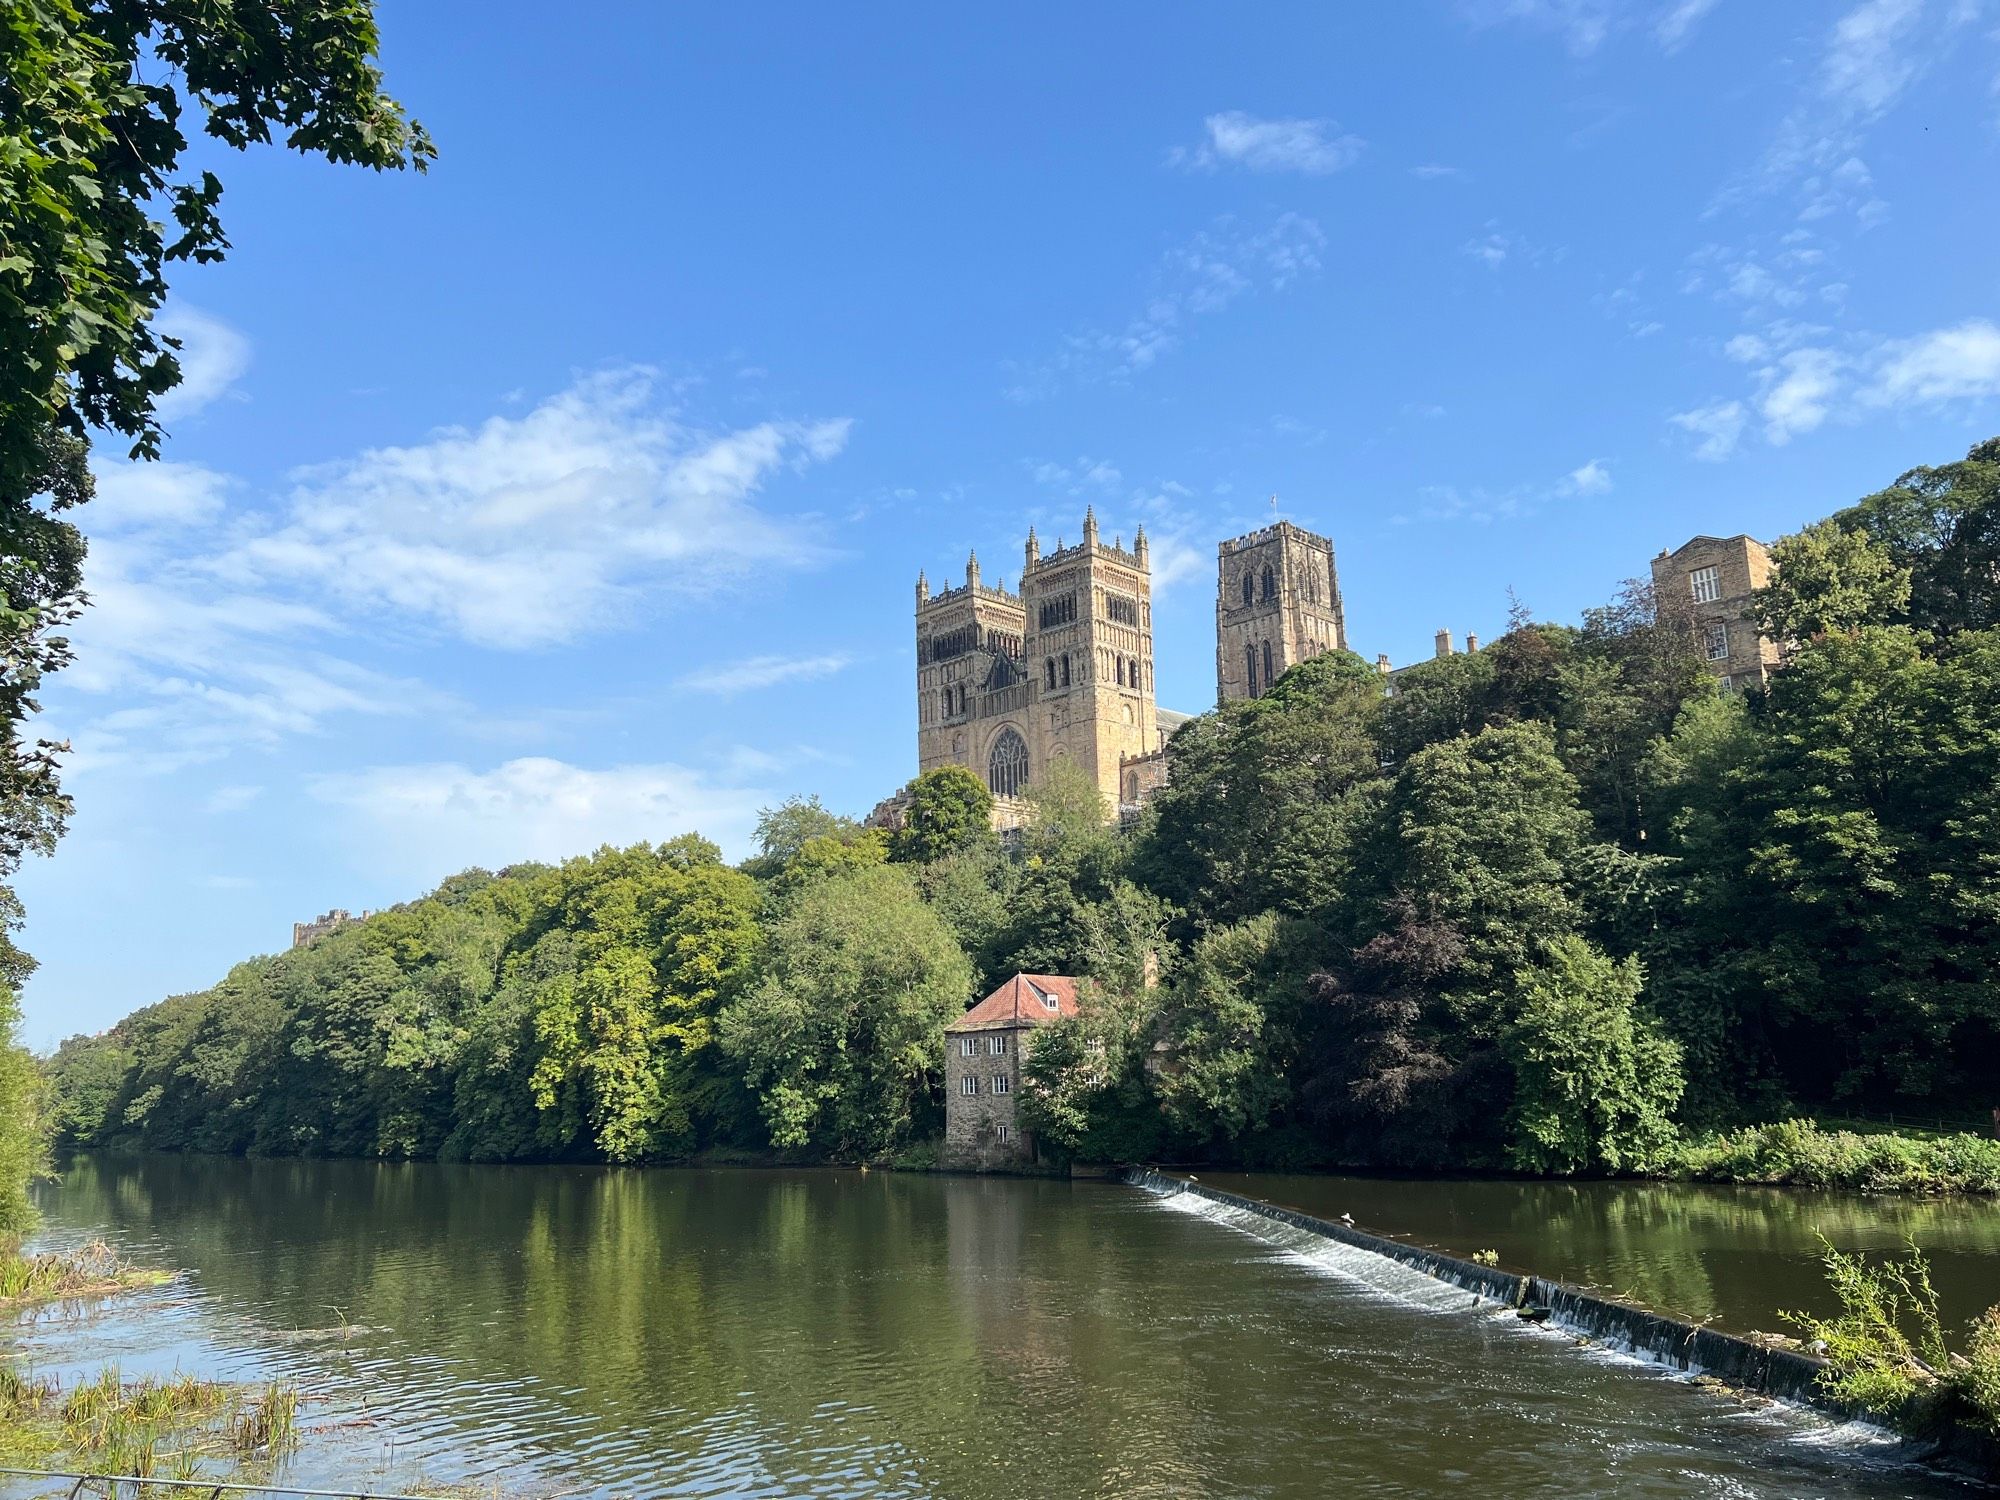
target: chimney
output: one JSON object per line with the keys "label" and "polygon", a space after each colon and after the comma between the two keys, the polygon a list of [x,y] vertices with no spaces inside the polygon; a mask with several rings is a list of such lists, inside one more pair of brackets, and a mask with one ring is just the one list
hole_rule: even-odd
{"label": "chimney", "polygon": [[968,587],[976,590],[980,585],[980,571],[975,550],[969,553],[966,571],[966,583]]}
{"label": "chimney", "polygon": [[1379,673],[1385,677],[1391,674],[1391,665],[1389,656],[1385,653],[1379,653],[1376,662],[1376,666]]}
{"label": "chimney", "polygon": [[1468,632],[1466,639],[1466,650],[1468,654],[1476,652],[1479,648],[1479,639],[1476,633]]}
{"label": "chimney", "polygon": [[1453,637],[1449,629],[1441,629],[1436,632],[1435,639],[1435,655],[1440,658],[1451,657],[1454,653]]}

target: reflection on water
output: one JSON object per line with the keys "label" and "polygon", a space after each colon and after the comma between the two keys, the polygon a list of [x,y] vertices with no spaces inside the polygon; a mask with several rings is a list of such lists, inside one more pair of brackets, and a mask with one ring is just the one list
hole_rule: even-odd
{"label": "reflection on water", "polygon": [[133,1255],[190,1271],[176,1289],[123,1304],[78,1328],[41,1324],[23,1334],[27,1357],[46,1371],[119,1358],[129,1374],[175,1365],[243,1378],[290,1371],[317,1397],[308,1415],[351,1425],[305,1452],[290,1476],[298,1484],[484,1479],[520,1493],[1009,1497],[1087,1495],[1528,1495],[1933,1496],[1963,1492],[1821,1423],[1738,1406],[1487,1312],[1408,1301],[1268,1242],[1118,1185],[777,1171],[641,1171],[107,1157],[81,1161],[43,1199],[55,1236],[105,1235]]}
{"label": "reflection on water", "polygon": [[1360,1226],[1462,1256],[1492,1248],[1506,1267],[1590,1287],[1600,1293],[1735,1332],[1783,1331],[1782,1311],[1837,1312],[1819,1262],[1821,1234],[1839,1249],[1900,1252],[1912,1238],[1929,1258],[1947,1326],[1955,1330],[2000,1299],[2000,1200],[1985,1196],[1927,1199],[1891,1194],[1822,1193],[1769,1187],[1623,1182],[1402,1181],[1380,1178],[1203,1172],[1204,1183],[1330,1219],[1349,1212]]}

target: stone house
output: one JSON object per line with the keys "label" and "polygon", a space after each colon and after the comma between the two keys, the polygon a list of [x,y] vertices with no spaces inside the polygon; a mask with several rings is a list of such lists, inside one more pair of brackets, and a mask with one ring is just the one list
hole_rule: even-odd
{"label": "stone house", "polygon": [[1650,563],[1654,590],[1662,614],[1685,612],[1697,647],[1727,692],[1762,687],[1782,658],[1779,644],[1759,630],[1751,610],[1753,593],[1769,584],[1773,568],[1766,546],[1755,539],[1741,534],[1726,538],[1698,535],[1671,552],[1663,551]]}
{"label": "stone house", "polygon": [[1063,976],[1017,974],[945,1028],[946,1123],[943,1164],[949,1168],[983,1170],[1031,1167],[1039,1159],[1035,1140],[1018,1124],[1017,1105],[1024,1061],[1036,1029],[1052,1020],[1078,1014],[1076,979]]}

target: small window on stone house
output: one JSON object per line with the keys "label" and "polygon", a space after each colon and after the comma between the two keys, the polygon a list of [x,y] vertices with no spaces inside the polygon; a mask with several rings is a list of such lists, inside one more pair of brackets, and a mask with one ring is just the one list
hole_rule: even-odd
{"label": "small window on stone house", "polygon": [[1005,1034],[995,1034],[990,1039],[989,1046],[991,1055],[1005,1055],[1007,1050]]}
{"label": "small window on stone house", "polygon": [[1726,660],[1730,653],[1729,628],[1725,622],[1714,622],[1707,627],[1706,648],[1707,658],[1712,661]]}
{"label": "small window on stone house", "polygon": [[996,1142],[1003,1145],[1009,1142],[1011,1134],[1011,1128],[1005,1123],[996,1124]]}
{"label": "small window on stone house", "polygon": [[977,1055],[977,1038],[972,1036],[961,1037],[961,1056],[970,1057]]}
{"label": "small window on stone house", "polygon": [[1011,1077],[1003,1073],[996,1073],[992,1080],[993,1085],[992,1092],[997,1095],[1007,1094],[1011,1092]]}
{"label": "small window on stone house", "polygon": [[1696,603],[1710,603],[1720,599],[1719,573],[1716,567],[1708,566],[1693,570],[1689,575],[1692,598]]}
{"label": "small window on stone house", "polygon": [[965,1096],[976,1096],[979,1092],[979,1080],[977,1075],[968,1074],[962,1079],[961,1090]]}

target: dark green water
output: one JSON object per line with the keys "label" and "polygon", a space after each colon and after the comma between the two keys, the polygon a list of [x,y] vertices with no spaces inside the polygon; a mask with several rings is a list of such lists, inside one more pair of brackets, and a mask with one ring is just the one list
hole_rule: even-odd
{"label": "dark green water", "polygon": [[633,1171],[106,1157],[78,1162],[43,1201],[56,1240],[103,1234],[136,1257],[188,1271],[180,1285],[115,1304],[80,1324],[47,1319],[13,1336],[27,1361],[49,1372],[119,1361],[128,1375],[177,1366],[246,1380],[289,1373],[306,1389],[311,1436],[288,1476],[294,1483],[355,1485],[475,1479],[520,1494],[1022,1497],[1088,1495],[1351,1495],[1857,1497],[1962,1495],[1962,1483],[1904,1464],[1861,1431],[1713,1397],[1684,1382],[1472,1307],[1469,1295],[1340,1248],[1247,1234],[1214,1217],[1121,1185],[930,1178],[836,1172]]}
{"label": "dark green water", "polygon": [[1759,1187],[1624,1182],[1404,1181],[1374,1178],[1202,1172],[1199,1178],[1211,1185],[1334,1220],[1347,1212],[1363,1228],[1464,1257],[1490,1248],[1503,1266],[1584,1286],[1599,1293],[1733,1332],[1785,1331],[1784,1311],[1837,1312],[1820,1264],[1820,1236],[1843,1251],[1902,1255],[1913,1239],[1930,1263],[1943,1315],[1952,1333],[2000,1299],[2000,1200],[1985,1196],[1928,1199]]}

